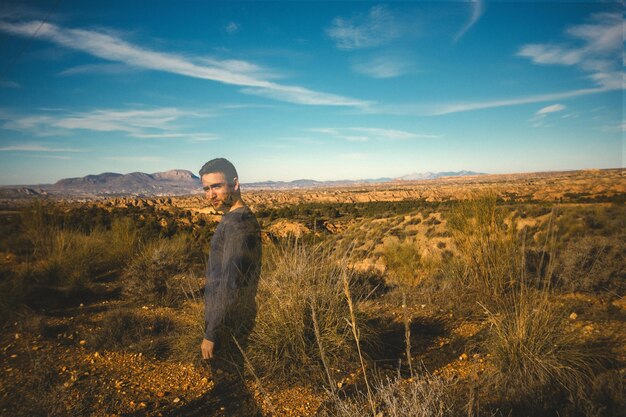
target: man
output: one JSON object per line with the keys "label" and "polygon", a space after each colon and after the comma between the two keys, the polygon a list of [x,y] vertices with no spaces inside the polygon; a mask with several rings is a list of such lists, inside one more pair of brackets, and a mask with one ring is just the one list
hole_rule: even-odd
{"label": "man", "polygon": [[237,395],[249,396],[243,382],[243,374],[244,360],[239,348],[245,349],[249,335],[256,317],[256,304],[255,299],[261,267],[261,249],[260,228],[255,216],[246,205],[241,197],[239,179],[235,167],[227,159],[217,158],[206,163],[200,171],[201,182],[207,199],[215,210],[224,214],[211,240],[209,258],[206,271],[205,302],[205,331],[201,346],[202,357],[210,361],[213,379],[217,379],[215,391],[220,395]]}

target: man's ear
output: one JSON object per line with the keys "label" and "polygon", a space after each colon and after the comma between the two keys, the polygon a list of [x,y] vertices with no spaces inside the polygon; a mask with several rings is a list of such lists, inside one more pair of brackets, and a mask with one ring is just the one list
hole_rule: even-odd
{"label": "man's ear", "polygon": [[235,191],[239,191],[240,187],[238,179],[238,177],[234,177],[232,181],[233,183],[233,188]]}

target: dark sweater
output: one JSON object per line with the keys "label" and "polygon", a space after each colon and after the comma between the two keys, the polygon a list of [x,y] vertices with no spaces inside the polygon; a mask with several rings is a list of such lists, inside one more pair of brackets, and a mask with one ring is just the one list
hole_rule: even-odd
{"label": "dark sweater", "polygon": [[211,240],[209,260],[207,264],[205,294],[205,332],[204,337],[208,340],[215,341],[217,328],[226,322],[241,325],[235,315],[241,314],[240,320],[244,319],[242,308],[232,311],[233,305],[246,306],[256,314],[256,306],[254,302],[254,298],[261,268],[261,247],[260,228],[255,216],[246,206],[224,214]]}

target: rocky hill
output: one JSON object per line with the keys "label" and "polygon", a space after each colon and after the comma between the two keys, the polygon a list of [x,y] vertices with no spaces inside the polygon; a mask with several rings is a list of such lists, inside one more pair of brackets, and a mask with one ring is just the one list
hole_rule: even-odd
{"label": "rocky hill", "polygon": [[190,171],[177,169],[164,172],[150,174],[135,172],[127,174],[111,173],[104,173],[97,175],[90,175],[82,177],[63,179],[51,185],[42,186],[49,194],[65,196],[81,196],[85,197],[102,195],[153,196],[194,194],[200,191],[200,179]]}

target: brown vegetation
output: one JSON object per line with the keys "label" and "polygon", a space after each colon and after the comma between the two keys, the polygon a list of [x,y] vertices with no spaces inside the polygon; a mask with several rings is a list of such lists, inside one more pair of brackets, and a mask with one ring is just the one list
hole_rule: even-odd
{"label": "brown vegetation", "polygon": [[[305,193],[251,196],[264,230],[264,265],[257,298],[259,307],[256,325],[245,351],[250,373],[245,377],[267,414],[309,416],[457,416],[529,415],[590,416],[617,415],[626,408],[623,383],[626,357],[625,255],[626,211],[623,201],[606,202],[619,194],[610,171],[527,176],[506,190],[488,177],[438,181],[429,192],[440,199],[432,203],[400,186],[392,190],[318,190],[304,203]],[[43,415],[224,415],[212,398],[212,378],[198,354],[202,328],[203,263],[216,218],[188,205],[190,200],[164,199],[160,204],[128,205],[122,201],[98,205],[41,203],[5,211],[0,248],[0,348],[0,415],[22,416]],[[462,202],[446,201],[456,188]],[[490,190],[474,194],[483,181]],[[596,181],[599,186],[584,188],[585,181]],[[397,199],[372,202],[383,195]],[[346,203],[358,194],[360,203]],[[581,179],[569,188],[567,180]]]}

